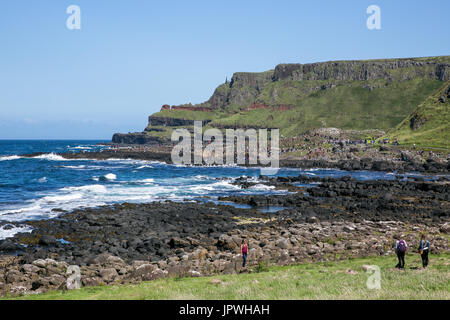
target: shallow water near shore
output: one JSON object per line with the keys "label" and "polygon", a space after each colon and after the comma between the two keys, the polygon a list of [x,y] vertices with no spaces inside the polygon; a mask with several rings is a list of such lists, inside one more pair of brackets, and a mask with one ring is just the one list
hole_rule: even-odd
{"label": "shallow water near shore", "polygon": [[[169,165],[155,161],[116,159],[98,161],[85,159],[69,160],[63,158],[55,153],[74,152],[78,150],[97,151],[107,147],[100,144],[105,141],[14,141],[2,140],[0,144],[0,239],[13,236],[16,232],[28,232],[28,228],[4,224],[8,222],[18,222],[26,220],[53,218],[66,211],[84,207],[92,207],[125,202],[137,203],[168,200],[177,201],[201,199],[207,197],[214,200],[222,196],[231,196],[251,194],[282,194],[288,191],[276,190],[259,182],[260,169],[235,166],[203,167],[192,167]],[[322,177],[340,177],[349,175],[359,180],[385,179],[389,180],[397,178],[395,173],[371,171],[349,171],[325,169],[307,169],[281,168],[275,176],[297,176],[301,174]],[[257,184],[245,189],[233,184],[234,179],[242,176],[248,177]],[[19,155],[34,152],[45,152],[46,154],[32,158],[24,158]],[[420,176],[420,174],[408,173],[403,176]]]}

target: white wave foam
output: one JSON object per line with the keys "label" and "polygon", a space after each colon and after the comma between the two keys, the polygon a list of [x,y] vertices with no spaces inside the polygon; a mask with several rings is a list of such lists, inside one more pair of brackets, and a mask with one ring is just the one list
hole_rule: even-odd
{"label": "white wave foam", "polygon": [[192,185],[183,187],[183,189],[189,190],[191,192],[195,195],[200,195],[209,193],[211,191],[218,191],[233,190],[237,190],[241,189],[239,186],[231,184],[230,181],[224,180],[221,181],[209,184]]}
{"label": "white wave foam", "polygon": [[82,193],[73,193],[71,194],[63,195],[51,196],[47,196],[42,198],[41,201],[46,203],[47,204],[58,203],[71,201],[75,200],[80,199],[84,196],[83,195]]}
{"label": "white wave foam", "polygon": [[49,180],[46,179],[48,178],[44,176],[45,177],[43,177],[39,179],[38,180],[39,183],[45,183]]}
{"label": "white wave foam", "polygon": [[86,165],[80,165],[76,166],[72,165],[68,165],[66,166],[62,166],[63,168],[72,169],[85,169],[86,167]]}
{"label": "white wave foam", "polygon": [[139,180],[136,182],[147,183],[153,183],[156,181],[152,178],[148,178],[148,179]]}
{"label": "white wave foam", "polygon": [[215,179],[214,177],[201,175],[197,175],[193,177],[196,179],[201,180],[210,180]]}
{"label": "white wave foam", "polygon": [[111,173],[107,174],[101,177],[103,181],[104,180],[113,181],[117,179],[117,176],[115,174]]}
{"label": "white wave foam", "polygon": [[139,170],[148,168],[151,169],[155,167],[152,166],[147,164],[145,165],[140,166],[136,169]]}
{"label": "white wave foam", "polygon": [[12,155],[14,156],[4,156],[0,157],[0,161],[9,161],[14,160],[21,159],[21,157],[16,155]]}
{"label": "white wave foam", "polygon": [[13,237],[15,234],[20,233],[28,233],[32,231],[33,230],[31,227],[27,226],[10,226],[9,224],[8,228],[6,225],[2,227],[0,227],[0,240],[3,240],[7,238]]}
{"label": "white wave foam", "polygon": [[61,156],[54,153],[51,153],[47,154],[43,154],[38,156],[32,157],[35,159],[42,159],[52,161],[68,161],[68,159],[66,159]]}
{"label": "white wave foam", "polygon": [[256,185],[255,185],[251,187],[250,188],[250,189],[257,190],[271,190],[275,188],[274,186],[269,186],[262,184],[258,184]]}
{"label": "white wave foam", "polygon": [[93,148],[86,146],[77,146],[75,147],[71,147],[68,149],[74,149],[85,150],[89,150]]}
{"label": "white wave foam", "polygon": [[70,187],[66,187],[61,189],[61,191],[77,192],[78,191],[94,193],[107,193],[108,191],[106,187],[102,185],[85,185],[87,186]]}
{"label": "white wave foam", "polygon": [[[30,206],[17,209],[13,209],[9,210],[0,211],[0,216],[12,215],[16,214],[20,214],[37,210],[41,209],[42,208],[38,205],[34,205]],[[16,220],[5,219],[8,221],[14,221]]]}

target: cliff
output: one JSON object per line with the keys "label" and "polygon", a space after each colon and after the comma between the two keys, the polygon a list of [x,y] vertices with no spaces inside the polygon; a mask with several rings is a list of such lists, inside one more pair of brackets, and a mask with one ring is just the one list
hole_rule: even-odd
{"label": "cliff", "polygon": [[210,127],[225,128],[239,127],[244,128],[253,127],[280,128],[283,135],[288,136],[298,135],[307,130],[322,127],[335,127],[345,129],[381,129],[385,130],[395,127],[444,82],[450,80],[450,55],[441,57],[355,61],[335,61],[305,64],[279,64],[275,69],[259,73],[237,72],[229,82],[219,85],[208,100],[197,105],[163,106],[161,111],[149,116],[149,124],[144,133],[150,135],[168,139],[173,128],[192,125],[194,120],[201,120]]}

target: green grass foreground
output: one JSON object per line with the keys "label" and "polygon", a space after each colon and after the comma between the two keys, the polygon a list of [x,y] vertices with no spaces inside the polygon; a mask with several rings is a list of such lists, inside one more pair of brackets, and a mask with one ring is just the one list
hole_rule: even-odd
{"label": "green grass foreground", "polygon": [[[374,257],[332,262],[312,263],[293,266],[277,267],[270,267],[262,272],[255,272],[237,275],[221,275],[209,277],[193,278],[174,278],[145,282],[135,285],[123,285],[83,288],[79,290],[62,292],[50,292],[40,295],[32,295],[20,297],[16,299],[48,299],[52,300],[87,299],[100,299],[104,300],[117,299],[169,299],[173,300],[182,299],[214,299],[221,300],[244,299],[423,299],[450,299],[450,253],[446,253],[439,255],[430,255],[430,267],[424,271],[421,267],[419,254],[411,254],[406,256],[406,270],[398,270],[394,268],[397,261],[395,256]],[[367,289],[366,284],[367,278],[371,275],[362,269],[362,264],[371,265],[378,265],[381,270],[381,289]]]}

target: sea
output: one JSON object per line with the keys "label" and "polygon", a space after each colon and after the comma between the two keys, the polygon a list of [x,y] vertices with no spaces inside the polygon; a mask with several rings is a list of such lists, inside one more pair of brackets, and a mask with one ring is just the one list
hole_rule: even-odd
{"label": "sea", "polygon": [[[250,168],[239,166],[179,166],[156,161],[147,161],[126,159],[92,160],[87,159],[67,160],[57,154],[65,152],[91,152],[109,148],[107,141],[65,140],[0,140],[0,240],[10,237],[19,232],[31,232],[31,227],[19,223],[28,220],[51,219],[61,214],[61,210],[70,211],[78,208],[95,207],[125,202],[134,203],[146,203],[169,200],[176,201],[210,201],[218,203],[218,197],[223,196],[258,194],[282,194],[288,192],[259,183],[260,168]],[[395,179],[396,172],[356,171],[352,172],[330,169],[306,169],[283,168],[278,171],[277,176],[291,176],[306,175],[324,177],[328,176],[337,177],[348,175],[360,180],[377,179]],[[257,183],[253,186],[245,189],[233,184],[234,179],[244,176]],[[31,158],[25,158],[20,155],[41,152],[45,154]],[[407,173],[403,175],[421,176],[415,173]]]}

